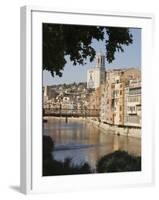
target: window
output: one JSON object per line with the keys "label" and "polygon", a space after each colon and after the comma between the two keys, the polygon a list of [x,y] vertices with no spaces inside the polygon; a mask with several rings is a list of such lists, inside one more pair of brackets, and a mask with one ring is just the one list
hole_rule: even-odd
{"label": "window", "polygon": [[114,83],[113,85],[112,83],[111,88],[113,88],[114,90],[115,86]]}

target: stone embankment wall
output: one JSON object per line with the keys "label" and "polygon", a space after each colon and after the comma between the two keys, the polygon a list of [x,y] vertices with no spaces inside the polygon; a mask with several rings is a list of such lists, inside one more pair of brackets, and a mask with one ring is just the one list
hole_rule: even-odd
{"label": "stone embankment wall", "polygon": [[98,122],[97,120],[89,118],[90,119],[87,119],[88,122],[97,127],[103,130],[103,132],[107,132],[109,129],[109,133],[111,130],[113,134],[128,136],[132,137],[141,138],[141,128],[139,127],[132,127],[124,126],[120,127],[115,125],[112,125],[104,123]]}

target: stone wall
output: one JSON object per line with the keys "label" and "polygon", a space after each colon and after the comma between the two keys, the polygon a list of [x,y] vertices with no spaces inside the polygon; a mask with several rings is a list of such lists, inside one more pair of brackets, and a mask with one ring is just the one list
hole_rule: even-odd
{"label": "stone wall", "polygon": [[99,128],[103,130],[103,132],[108,131],[106,130],[112,131],[113,134],[128,136],[132,137],[141,138],[141,128],[137,127],[132,127],[126,126],[118,127],[120,126],[111,125],[99,122],[97,119],[87,119],[90,124],[91,122],[93,126],[94,125]]}

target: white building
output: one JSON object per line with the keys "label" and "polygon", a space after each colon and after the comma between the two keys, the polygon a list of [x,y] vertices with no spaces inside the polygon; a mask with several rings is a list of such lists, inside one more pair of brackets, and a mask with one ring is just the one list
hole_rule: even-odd
{"label": "white building", "polygon": [[136,126],[141,127],[141,81],[139,80],[134,80],[130,81],[129,85],[125,90],[125,125],[132,126]]}
{"label": "white building", "polygon": [[90,88],[95,89],[99,87],[100,87],[100,85],[104,83],[105,79],[105,56],[100,53],[96,55],[96,67],[94,68],[89,69],[87,72],[87,88]]}
{"label": "white building", "polygon": [[49,100],[51,95],[50,92],[50,87],[48,86],[44,86],[43,89],[43,99],[44,103],[48,101]]}

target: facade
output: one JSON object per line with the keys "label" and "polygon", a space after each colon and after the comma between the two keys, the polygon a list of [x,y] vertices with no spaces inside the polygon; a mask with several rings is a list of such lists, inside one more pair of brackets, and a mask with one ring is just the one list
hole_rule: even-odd
{"label": "facade", "polygon": [[113,70],[108,70],[106,73],[106,78],[105,82],[101,87],[101,101],[100,114],[101,120],[102,122],[114,125],[124,125],[125,121],[125,89],[129,84],[130,80],[136,80],[140,79],[141,74],[140,70],[136,69],[115,69]]}
{"label": "facade", "polygon": [[88,105],[87,109],[88,108],[92,114],[98,114],[99,116],[101,101],[101,89],[99,86],[98,88],[90,93],[89,98]]}
{"label": "facade", "polygon": [[128,126],[134,126],[141,127],[141,81],[139,80],[131,80],[128,87],[125,88],[125,116],[124,120],[125,120],[124,124]]}
{"label": "facade", "polygon": [[115,82],[116,83],[112,84],[113,89],[112,96],[112,100],[111,104],[112,103],[113,119],[113,124],[119,125],[123,125],[124,121],[124,102],[123,104],[124,100],[124,93],[123,95],[125,83],[123,79],[123,72],[121,71],[115,78]]}
{"label": "facade", "polygon": [[96,67],[88,70],[87,73],[87,88],[90,88],[95,89],[99,87],[100,87],[100,85],[104,83],[105,77],[105,56],[101,54],[97,54],[96,59]]}
{"label": "facade", "polygon": [[100,88],[97,88],[97,89],[90,93],[89,98],[89,109],[98,109],[99,111],[100,107],[100,101],[101,99]]}
{"label": "facade", "polygon": [[100,118],[102,122],[106,121],[106,117],[107,105],[107,99],[108,93],[107,86],[109,85],[103,84],[101,86],[101,95],[100,110]]}
{"label": "facade", "polygon": [[119,125],[123,124],[123,101],[123,90],[124,86],[123,81],[123,74],[124,74],[123,70],[119,70],[111,70],[107,71],[106,76],[106,80],[104,86],[102,86],[103,93],[101,101],[101,121],[111,124],[114,124]]}

